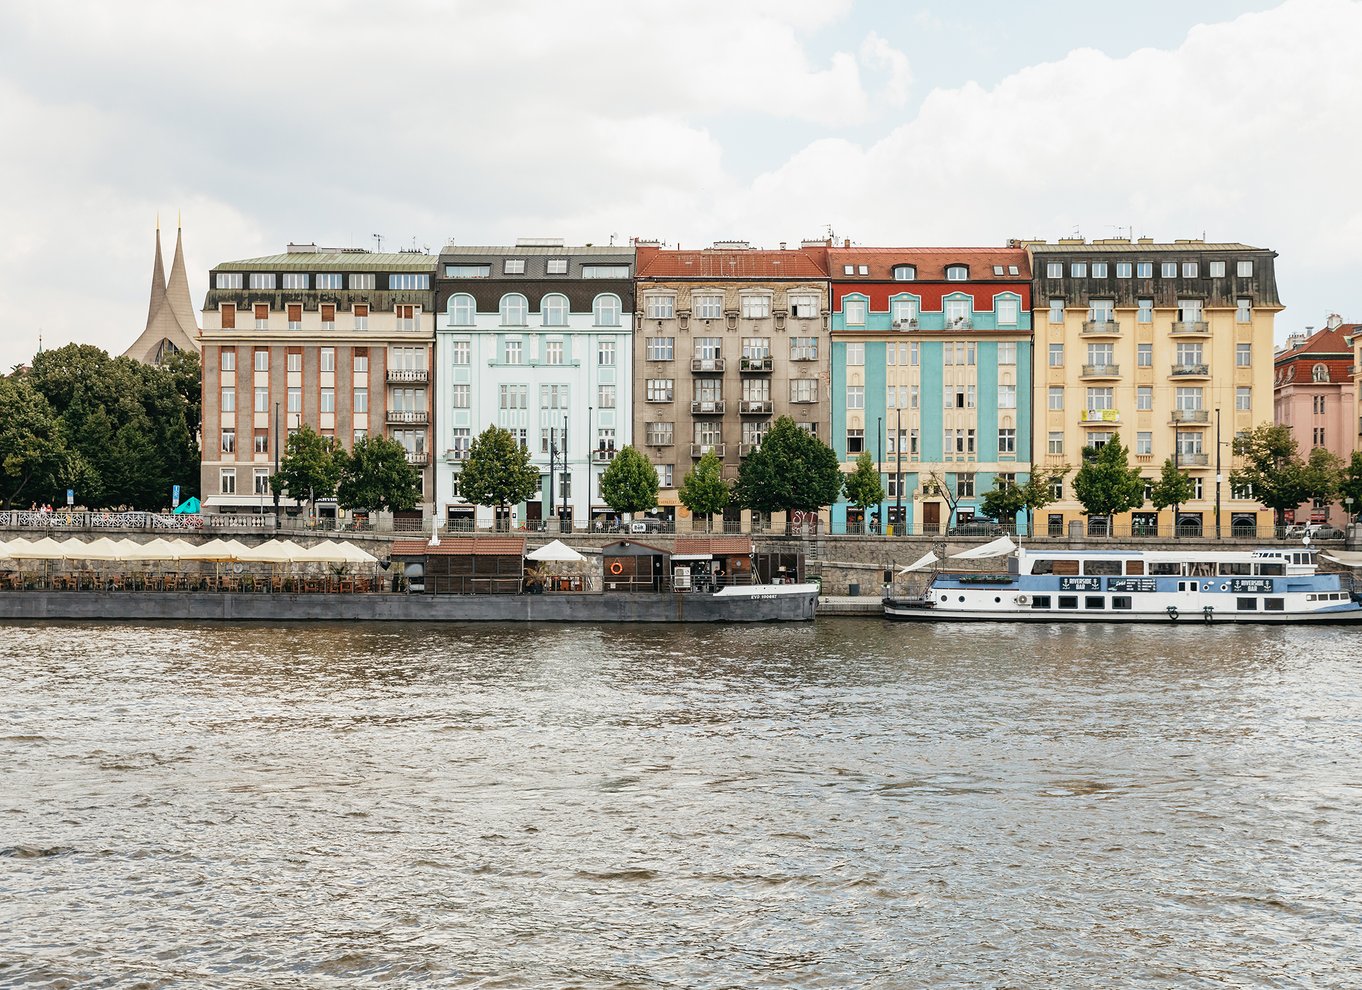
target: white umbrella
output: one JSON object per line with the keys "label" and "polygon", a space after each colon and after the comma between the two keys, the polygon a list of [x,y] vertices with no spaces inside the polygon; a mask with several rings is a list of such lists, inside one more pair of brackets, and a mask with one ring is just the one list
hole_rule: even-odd
{"label": "white umbrella", "polygon": [[230,542],[219,539],[214,539],[181,554],[179,559],[183,559],[207,561],[228,561],[236,559],[239,551]]}
{"label": "white umbrella", "polygon": [[373,564],[377,563],[377,558],[368,552],[352,543],[346,542],[340,542],[338,545],[342,551],[347,555],[347,560],[354,563],[363,564]]}
{"label": "white umbrella", "polygon": [[919,571],[925,569],[938,561],[938,558],[934,552],[930,551],[913,563],[904,567],[899,568],[898,573],[901,574]]}
{"label": "white umbrella", "polygon": [[63,545],[66,549],[66,558],[73,560],[108,561],[124,559],[122,549],[114,540],[107,537],[101,537],[87,543],[74,538],[64,541]]}
{"label": "white umbrella", "polygon": [[354,558],[348,554],[343,544],[333,541],[325,541],[310,548],[306,548],[293,558],[295,561],[302,562],[331,563],[349,563],[354,562]]}
{"label": "white umbrella", "polygon": [[236,558],[243,561],[278,564],[308,559],[305,550],[291,540],[271,540],[252,548],[244,548]]}
{"label": "white umbrella", "polygon": [[164,538],[157,538],[139,546],[135,559],[146,561],[171,561],[181,559],[181,549]]}
{"label": "white umbrella", "polygon": [[951,559],[963,560],[968,559],[981,559],[1004,556],[1011,553],[1016,549],[1016,545],[1009,536],[1005,535],[986,544],[959,552],[951,554]]}
{"label": "white umbrella", "polygon": [[67,555],[64,546],[50,537],[45,537],[37,541],[30,543],[21,539],[9,543],[9,553],[12,559],[51,560],[61,560]]}
{"label": "white umbrella", "polygon": [[549,543],[527,554],[527,559],[539,562],[580,562],[585,560],[585,556],[558,540],[554,540]]}

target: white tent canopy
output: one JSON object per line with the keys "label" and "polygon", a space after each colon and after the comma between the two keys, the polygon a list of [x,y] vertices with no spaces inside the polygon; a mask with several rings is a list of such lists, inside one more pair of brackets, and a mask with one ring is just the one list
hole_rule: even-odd
{"label": "white tent canopy", "polygon": [[1325,559],[1352,568],[1362,567],[1362,552],[1356,552],[1338,550],[1320,555]]}
{"label": "white tent canopy", "polygon": [[156,538],[145,544],[140,545],[134,559],[148,561],[162,561],[177,560],[181,558],[182,549],[164,538]]}
{"label": "white tent canopy", "polygon": [[34,560],[61,560],[67,555],[64,546],[50,537],[45,537],[37,541],[31,543],[22,539],[11,542],[8,546],[7,551],[11,559],[19,560],[23,559]]}
{"label": "white tent canopy", "polygon": [[280,564],[309,559],[304,548],[290,540],[271,540],[254,547],[239,546],[234,558],[241,561]]}
{"label": "white tent canopy", "polygon": [[120,560],[124,557],[123,551],[117,542],[107,537],[100,537],[87,543],[75,538],[71,538],[63,542],[66,559],[107,561]]}
{"label": "white tent canopy", "polygon": [[1009,536],[1005,535],[986,544],[968,549],[951,555],[951,559],[962,560],[983,559],[1004,556],[1016,550],[1016,545]]}
{"label": "white tent canopy", "polygon": [[582,562],[585,557],[559,540],[555,540],[525,555],[527,559],[539,562]]}
{"label": "white tent canopy", "polygon": [[940,560],[934,552],[930,551],[913,563],[909,565],[899,568],[898,573],[903,574],[923,570]]}

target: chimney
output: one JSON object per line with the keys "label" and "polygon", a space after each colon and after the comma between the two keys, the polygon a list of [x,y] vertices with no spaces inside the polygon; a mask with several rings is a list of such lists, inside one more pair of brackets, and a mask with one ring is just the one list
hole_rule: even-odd
{"label": "chimney", "polygon": [[1341,315],[1336,313],[1332,313],[1327,316],[1326,324],[1327,328],[1331,330],[1336,329],[1341,326],[1343,321]]}
{"label": "chimney", "polygon": [[852,246],[849,238],[844,239],[844,248],[848,249]]}
{"label": "chimney", "polygon": [[785,251],[787,248],[787,243],[788,242],[784,241],[779,242],[779,247],[781,251]]}

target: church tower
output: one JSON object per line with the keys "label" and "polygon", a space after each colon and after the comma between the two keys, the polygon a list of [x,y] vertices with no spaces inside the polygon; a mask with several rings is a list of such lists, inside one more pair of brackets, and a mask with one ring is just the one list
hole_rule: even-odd
{"label": "church tower", "polygon": [[161,364],[174,352],[187,350],[199,352],[198,327],[190,297],[182,244],[182,228],[177,224],[177,241],[169,282],[166,281],[158,220],[150,301],[145,329],[124,355],[146,364]]}

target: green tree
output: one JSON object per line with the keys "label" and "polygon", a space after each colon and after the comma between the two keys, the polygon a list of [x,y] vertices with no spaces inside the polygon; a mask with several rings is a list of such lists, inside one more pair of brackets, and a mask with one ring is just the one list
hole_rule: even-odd
{"label": "green tree", "polygon": [[1138,470],[1129,466],[1127,451],[1117,435],[1099,449],[1084,448],[1084,462],[1074,477],[1073,486],[1075,496],[1082,505],[1087,516],[1110,517],[1142,505],[1145,481]]}
{"label": "green tree", "polygon": [[601,481],[601,494],[607,504],[616,512],[629,514],[649,511],[657,505],[658,479],[657,470],[646,455],[631,445],[626,446],[617,453],[603,473]]}
{"label": "green tree", "polygon": [[[1343,468],[1340,476],[1339,491],[1339,496],[1349,508],[1350,523],[1358,512],[1362,512],[1362,451],[1354,451],[1349,461]],[[1351,503],[1346,502],[1351,498]]]}
{"label": "green tree", "polygon": [[0,495],[4,508],[9,509],[17,500],[48,501],[51,492],[64,480],[63,475],[70,466],[70,454],[61,422],[44,396],[24,377],[17,375],[0,378]]}
{"label": "green tree", "polygon": [[1174,530],[1176,533],[1176,508],[1192,499],[1195,492],[1194,483],[1190,476],[1178,469],[1171,456],[1164,461],[1160,476],[1151,486],[1151,503],[1157,509],[1163,509],[1171,506],[1175,508]]}
{"label": "green tree", "polygon": [[495,507],[499,526],[510,505],[526,501],[540,489],[540,473],[530,461],[529,454],[508,430],[491,425],[473,441],[460,476],[460,490],[463,498],[476,505]]}
{"label": "green tree", "polygon": [[270,477],[271,490],[282,495],[286,494],[301,504],[305,499],[313,510],[318,499],[334,497],[348,458],[340,442],[333,437],[325,437],[305,424],[288,436],[278,472]]}
{"label": "green tree", "polygon": [[711,528],[712,515],[723,511],[731,497],[730,488],[722,478],[722,465],[716,453],[711,449],[704,453],[694,468],[686,474],[678,491],[678,499],[692,514],[705,517],[707,531]]}
{"label": "green tree", "polygon": [[983,495],[980,501],[980,508],[983,514],[1005,526],[1015,526],[1018,515],[1027,508],[1027,486],[1020,486],[999,476],[995,476],[993,487]]}
{"label": "green tree", "polygon": [[338,504],[345,509],[404,511],[413,509],[421,499],[421,472],[408,461],[406,450],[401,443],[377,434],[357,441],[349,455],[345,457],[336,490]]}
{"label": "green tree", "polygon": [[1309,487],[1304,466],[1297,455],[1298,445],[1288,426],[1265,423],[1234,437],[1232,453],[1241,460],[1241,467],[1231,471],[1230,482],[1233,487],[1242,489],[1251,486],[1254,498],[1267,508],[1273,510],[1277,526],[1283,526],[1285,511],[1296,507],[1306,499]]}
{"label": "green tree", "polygon": [[1027,528],[1029,533],[1034,534],[1034,513],[1053,503],[1056,499],[1055,491],[1069,471],[1069,466],[1063,465],[1055,468],[1038,468],[1033,471],[1023,488],[1024,502],[1027,514]]}
{"label": "green tree", "polygon": [[761,512],[785,511],[787,515],[786,532],[791,532],[793,511],[816,511],[836,501],[842,491],[843,477],[835,451],[812,433],[802,429],[788,415],[778,418],[758,448],[743,459],[733,494],[736,504]]}
{"label": "green tree", "polygon": [[885,490],[880,472],[869,453],[864,451],[857,459],[854,471],[845,478],[844,487],[848,503],[862,510],[862,530],[864,533],[868,520],[870,506],[878,506],[885,499]]}
{"label": "green tree", "polygon": [[1322,447],[1315,447],[1310,451],[1303,468],[1303,479],[1305,490],[1305,500],[1318,500],[1325,506],[1331,505],[1339,496],[1344,474],[1344,465],[1342,459],[1336,454]]}

